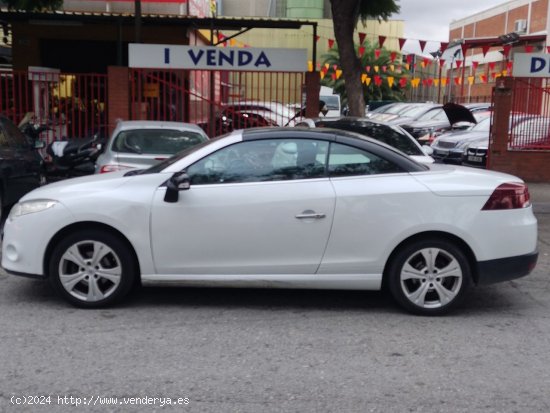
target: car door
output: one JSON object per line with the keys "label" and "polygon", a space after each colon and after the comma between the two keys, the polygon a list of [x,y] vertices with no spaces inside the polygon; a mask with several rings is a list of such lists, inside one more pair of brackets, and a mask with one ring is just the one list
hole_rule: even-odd
{"label": "car door", "polygon": [[157,274],[233,274],[238,276],[256,274],[315,274],[320,264],[328,239],[332,223],[335,201],[334,191],[325,172],[328,142],[297,139],[262,139],[236,143],[209,155],[186,169],[191,181],[190,190],[180,191],[177,203],[164,202],[166,188],[160,187],[154,196],[151,225],[153,252]]}

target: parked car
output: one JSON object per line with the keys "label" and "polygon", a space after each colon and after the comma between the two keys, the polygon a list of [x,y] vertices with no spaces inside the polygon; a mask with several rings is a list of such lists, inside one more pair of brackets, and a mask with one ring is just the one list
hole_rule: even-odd
{"label": "parked car", "polygon": [[366,117],[374,120],[383,121],[390,121],[398,118],[402,116],[406,112],[415,108],[428,108],[434,105],[427,103],[405,102],[395,102],[377,108],[371,111],[367,112]]}
{"label": "parked car", "polygon": [[[549,135],[550,131],[550,119],[537,115],[525,113],[513,113],[510,119],[510,126],[509,133],[511,138],[511,142],[515,148],[528,147],[535,150],[539,145],[543,145],[546,149],[550,143]],[[481,168],[486,168],[489,143],[489,129],[485,133],[476,138],[471,140],[463,149],[462,160],[463,165]]]}
{"label": "parked car", "polygon": [[6,116],[0,115],[0,220],[2,216],[2,211],[19,200],[21,196],[45,183],[46,181],[43,160],[38,150],[45,146],[41,141],[32,139],[23,134],[19,128]]}
{"label": "parked car", "polygon": [[452,129],[453,125],[458,123],[462,123],[461,128],[465,129],[477,122],[471,111],[467,108],[461,105],[453,103],[446,103],[446,104],[433,110],[427,112],[415,121],[401,126],[416,139],[420,142],[430,144],[438,136]]}
{"label": "parked car", "polygon": [[101,154],[96,161],[96,173],[110,172],[132,168],[145,168],[155,164],[181,151],[208,140],[206,133],[196,125],[187,123],[160,121],[120,121],[117,125]]}
{"label": "parked car", "polygon": [[397,302],[411,312],[428,315],[441,314],[456,306],[472,284],[479,285],[521,277],[533,270],[537,259],[537,225],[526,185],[517,177],[495,172],[445,165],[422,165],[390,146],[354,133],[332,129],[264,128],[243,130],[195,146],[148,169],[117,172],[68,180],[41,187],[24,196],[7,218],[2,249],[2,267],[12,274],[48,278],[58,293],[76,307],[101,307],[120,301],[138,281],[143,284],[245,286],[379,290],[385,284]]}
{"label": "parked car", "polygon": [[433,156],[436,161],[447,163],[461,164],[463,160],[463,155],[466,147],[473,141],[479,141],[480,138],[488,140],[490,131],[491,121],[491,117],[487,117],[472,127],[466,130],[453,131],[443,134],[435,139],[431,146],[433,150]]}
{"label": "parked car", "polygon": [[421,146],[416,140],[400,127],[390,125],[365,118],[349,117],[341,117],[339,118],[322,118],[306,119],[296,125],[297,127],[324,128],[331,128],[356,132],[360,134],[380,141],[401,151],[417,161],[423,163],[433,163],[434,159],[430,156],[433,151],[429,146]]}

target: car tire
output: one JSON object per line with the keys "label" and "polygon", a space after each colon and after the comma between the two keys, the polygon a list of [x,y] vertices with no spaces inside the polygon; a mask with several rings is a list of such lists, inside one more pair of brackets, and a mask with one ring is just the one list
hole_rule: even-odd
{"label": "car tire", "polygon": [[65,237],[54,247],[49,264],[49,279],[54,288],[62,297],[75,306],[83,308],[97,308],[109,306],[119,301],[128,294],[134,283],[137,270],[135,259],[128,245],[120,237],[108,232],[93,230],[86,230],[72,233]]}
{"label": "car tire", "polygon": [[471,284],[472,276],[469,262],[463,251],[454,243],[446,239],[430,238],[415,241],[404,246],[393,255],[387,271],[388,280],[388,286],[393,297],[400,306],[412,313],[420,315],[440,315],[446,313],[457,305],[461,301]]}

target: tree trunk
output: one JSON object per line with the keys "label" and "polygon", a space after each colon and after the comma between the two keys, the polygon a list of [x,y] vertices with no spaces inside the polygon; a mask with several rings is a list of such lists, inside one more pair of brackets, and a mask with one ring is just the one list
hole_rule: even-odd
{"label": "tree trunk", "polygon": [[339,52],[341,66],[344,79],[350,115],[355,116],[364,116],[365,110],[365,104],[361,79],[362,68],[354,48],[353,36],[354,30],[358,20],[359,10],[357,0],[331,0],[331,6],[333,17],[333,23],[335,36]]}

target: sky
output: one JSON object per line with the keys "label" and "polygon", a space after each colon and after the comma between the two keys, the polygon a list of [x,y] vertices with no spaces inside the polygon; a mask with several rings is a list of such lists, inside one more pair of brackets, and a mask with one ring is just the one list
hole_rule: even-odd
{"label": "sky", "polygon": [[449,25],[453,20],[457,20],[488,9],[494,6],[506,3],[508,0],[396,0],[401,10],[399,15],[392,15],[391,19],[401,19],[405,21],[404,26],[404,38],[440,42],[448,42]]}

